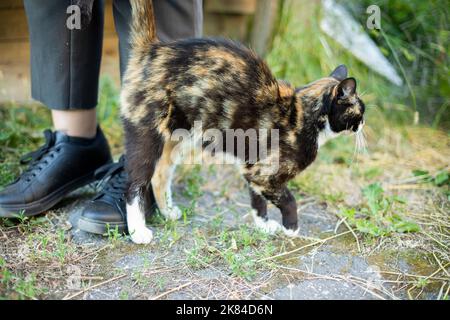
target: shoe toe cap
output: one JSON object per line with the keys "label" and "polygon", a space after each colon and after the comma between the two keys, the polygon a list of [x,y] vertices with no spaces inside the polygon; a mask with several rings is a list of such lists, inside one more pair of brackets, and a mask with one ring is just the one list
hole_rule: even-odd
{"label": "shoe toe cap", "polygon": [[124,218],[118,209],[112,204],[101,201],[90,201],[85,207],[82,212],[81,217],[84,219],[95,221],[95,222],[107,224],[108,223],[114,224],[121,223],[125,223]]}

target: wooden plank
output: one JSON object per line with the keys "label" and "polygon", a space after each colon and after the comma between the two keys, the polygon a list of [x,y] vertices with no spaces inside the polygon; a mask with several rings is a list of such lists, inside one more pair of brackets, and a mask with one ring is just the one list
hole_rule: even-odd
{"label": "wooden plank", "polygon": [[269,43],[271,39],[273,30],[277,15],[278,0],[259,0],[258,3],[255,14],[254,19],[251,38],[250,42],[252,47],[258,54],[262,56],[266,53]]}
{"label": "wooden plank", "polygon": [[[25,11],[22,7],[16,7],[14,8],[0,8],[0,41],[22,41],[28,39],[28,28],[26,16]],[[106,37],[115,34],[114,20],[113,18],[112,5],[111,1],[107,1],[105,6],[104,25],[104,36]]]}
{"label": "wooden plank", "polygon": [[[15,65],[26,64],[28,68],[30,56],[29,52],[30,52],[29,42],[25,41],[20,42],[0,42],[0,52],[3,52],[0,56],[0,65]],[[112,56],[114,57],[118,55],[118,41],[117,37],[113,37],[105,37],[103,41],[103,57],[108,57]]]}
{"label": "wooden plank", "polygon": [[1,0],[0,3],[0,9],[4,9],[4,8],[8,9],[17,8],[23,8],[23,0]]}
{"label": "wooden plank", "polygon": [[241,15],[234,15],[228,16],[220,14],[214,14],[210,13],[204,16],[204,34],[207,36],[221,36],[244,42],[247,37],[247,28],[249,16]]}
{"label": "wooden plank", "polygon": [[0,41],[13,41],[26,40],[28,37],[28,29],[26,16],[23,8],[13,8],[11,9],[0,9]]}
{"label": "wooden plank", "polygon": [[104,36],[106,37],[111,36],[116,34],[113,15],[112,5],[111,1],[107,1],[105,4],[104,23]]}
{"label": "wooden plank", "polygon": [[29,61],[29,44],[26,40],[21,42],[0,42],[0,52],[2,53],[0,56],[0,65],[9,65],[22,64],[24,63],[28,65]]}
{"label": "wooden plank", "polygon": [[254,14],[256,7],[256,0],[225,0],[227,1],[221,0],[204,0],[204,9],[206,13],[216,13],[237,14],[241,14],[245,15]]}
{"label": "wooden plank", "polygon": [[[31,90],[29,56],[29,43],[25,41],[21,42],[0,43],[0,52],[3,52],[0,56],[0,102],[10,101],[25,102],[30,102],[31,98],[30,94]],[[103,44],[103,51],[102,62],[100,71],[101,75],[107,75],[113,79],[117,86],[120,84],[119,61],[117,37],[105,37]]]}

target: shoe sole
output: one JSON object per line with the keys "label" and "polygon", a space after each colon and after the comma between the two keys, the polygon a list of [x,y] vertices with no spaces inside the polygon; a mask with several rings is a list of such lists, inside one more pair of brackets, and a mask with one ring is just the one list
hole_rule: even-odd
{"label": "shoe sole", "polygon": [[9,218],[18,218],[18,216],[22,216],[21,212],[23,212],[23,216],[28,217],[37,215],[46,211],[50,209],[62,200],[67,194],[95,181],[94,172],[76,179],[60,188],[49,194],[45,197],[36,201],[23,205],[2,205],[0,208],[0,217]]}
{"label": "shoe sole", "polygon": [[83,231],[91,233],[96,234],[107,236],[108,234],[108,230],[114,230],[117,228],[118,232],[122,234],[123,233],[127,233],[127,224],[125,223],[106,223],[93,220],[84,217],[80,217],[78,221],[78,228]]}

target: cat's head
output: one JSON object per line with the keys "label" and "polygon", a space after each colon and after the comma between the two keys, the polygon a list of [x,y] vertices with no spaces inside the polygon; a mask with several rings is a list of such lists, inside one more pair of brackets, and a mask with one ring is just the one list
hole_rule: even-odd
{"label": "cat's head", "polygon": [[345,65],[340,65],[331,73],[329,77],[338,80],[331,92],[331,105],[327,109],[327,113],[329,128],[333,133],[340,133],[345,131],[352,132],[359,132],[364,124],[364,119],[365,105],[356,92],[357,86],[356,80],[352,77],[348,77],[348,72]]}

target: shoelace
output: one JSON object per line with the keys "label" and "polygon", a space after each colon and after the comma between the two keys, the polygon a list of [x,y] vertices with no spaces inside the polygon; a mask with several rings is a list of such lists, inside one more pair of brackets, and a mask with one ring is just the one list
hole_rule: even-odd
{"label": "shoelace", "polygon": [[55,148],[56,136],[51,130],[45,130],[44,133],[45,140],[45,144],[35,151],[26,154],[20,158],[20,164],[29,164],[29,167],[20,175],[16,181],[20,179],[24,179],[29,182],[31,178],[36,176],[36,174],[44,168],[49,163],[47,156],[51,158],[55,158],[55,153],[59,153],[60,149],[59,146]]}
{"label": "shoelace", "polygon": [[104,195],[108,195],[115,199],[122,201],[124,199],[127,186],[127,177],[124,166],[124,156],[121,156],[118,162],[105,165],[96,170],[95,175],[98,178],[103,177],[99,184],[102,186],[102,191],[93,199],[98,199]]}

